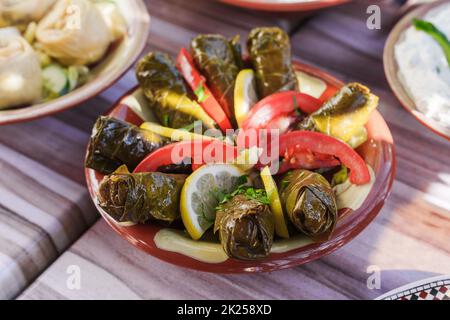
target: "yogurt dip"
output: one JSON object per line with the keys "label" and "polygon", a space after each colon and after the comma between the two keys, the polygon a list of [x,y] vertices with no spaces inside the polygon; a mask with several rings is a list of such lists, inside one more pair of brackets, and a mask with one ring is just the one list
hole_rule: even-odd
{"label": "yogurt dip", "polygon": [[[441,46],[430,35],[411,26],[405,31],[400,40],[395,47],[395,58],[399,68],[398,75],[401,82],[408,94],[415,103],[418,110],[428,117],[438,122],[444,126],[450,128],[450,67]],[[435,8],[427,13],[422,19],[432,23],[443,33],[450,39],[450,4],[445,4]]]}

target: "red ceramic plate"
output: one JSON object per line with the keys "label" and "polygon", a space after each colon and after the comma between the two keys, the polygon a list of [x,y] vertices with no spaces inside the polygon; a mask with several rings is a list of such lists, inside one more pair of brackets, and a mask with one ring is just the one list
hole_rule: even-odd
{"label": "red ceramic plate", "polygon": [[424,16],[432,9],[449,2],[448,0],[441,0],[429,4],[420,6],[411,11],[398,22],[391,32],[387,40],[384,50],[383,58],[385,74],[391,88],[403,107],[410,113],[423,125],[430,129],[437,134],[449,140],[450,140],[450,128],[444,126],[436,121],[427,117],[417,109],[414,101],[410,97],[398,77],[398,65],[395,58],[395,46],[402,36],[405,30],[410,27],[413,18],[419,18]]}
{"label": "red ceramic plate", "polygon": [[[346,210],[341,211],[337,226],[333,238],[324,243],[307,245],[301,248],[282,253],[272,253],[265,259],[260,261],[244,262],[229,259],[221,263],[205,263],[181,254],[160,249],[155,245],[154,236],[163,227],[156,225],[139,225],[128,227],[122,227],[113,222],[109,216],[97,205],[96,196],[96,191],[102,175],[91,169],[84,170],[90,194],[102,216],[115,231],[136,247],[160,259],[176,265],[204,271],[220,273],[235,273],[272,271],[304,264],[317,259],[336,250],[354,238],[372,221],[382,208],[391,188],[394,179],[396,166],[393,140],[389,129],[379,112],[374,111],[367,126],[369,140],[357,150],[375,172],[376,180],[368,196],[360,208],[356,211]],[[110,112],[115,117],[139,124],[142,120],[130,109],[129,105],[134,103],[142,97],[138,89],[133,89],[116,104]],[[307,73],[323,80],[332,88],[338,88],[343,85],[340,81],[314,67],[296,63],[296,69]]]}
{"label": "red ceramic plate", "polygon": [[143,0],[120,0],[116,2],[124,18],[128,25],[128,31],[124,38],[110,49],[106,55],[91,71],[91,79],[85,84],[72,92],[57,99],[20,108],[0,110],[0,125],[4,125],[14,123],[28,121],[66,110],[80,104],[89,99],[97,95],[112,85],[130,68],[143,50],[146,44],[150,30],[150,18]]}
{"label": "red ceramic plate", "polygon": [[269,11],[306,11],[319,9],[345,3],[352,0],[219,0],[232,5],[253,9]]}

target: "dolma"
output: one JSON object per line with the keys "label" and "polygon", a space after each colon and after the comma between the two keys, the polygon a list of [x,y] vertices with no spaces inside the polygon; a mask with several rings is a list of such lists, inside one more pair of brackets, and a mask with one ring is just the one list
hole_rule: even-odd
{"label": "dolma", "polygon": [[208,115],[199,104],[190,98],[188,89],[180,72],[178,71],[171,58],[166,54],[158,52],[152,52],[138,62],[136,72],[137,78],[146,98],[147,98],[154,113],[158,120],[163,126],[170,127],[175,129],[182,128],[192,125],[196,121],[201,120],[205,129],[212,129],[216,128],[216,123]]}
{"label": "dolma", "polygon": [[378,97],[372,94],[368,88],[358,83],[349,83],[343,87],[318,110],[306,118],[299,124],[298,128],[302,130],[309,130],[318,131],[342,140],[343,141],[349,143],[352,147],[356,147],[367,139],[367,132],[364,126],[368,121],[371,113],[378,105]]}
{"label": "dolma", "polygon": [[292,90],[298,90],[298,84],[295,72],[291,59],[291,48],[289,36],[281,29],[276,27],[263,27],[254,29],[250,32],[247,45],[250,60],[255,72],[257,87],[259,95],[261,99],[276,92]]}
{"label": "dolma", "polygon": [[214,96],[223,108],[229,119],[234,120],[234,94],[235,80],[242,66],[242,50],[239,43],[239,36],[229,40],[220,35],[212,34],[207,35],[200,35],[194,38],[191,42],[191,49],[193,54],[193,58],[199,70],[206,79],[209,87]]}
{"label": "dolma", "polygon": [[97,120],[94,126],[93,133],[90,139],[88,147],[88,151],[85,162],[85,166],[96,170],[107,175],[111,173],[124,163],[131,171],[149,154],[167,143],[167,141],[154,133],[131,124],[108,116],[100,116]]}
{"label": "dolma", "polygon": [[171,223],[180,217],[179,207],[180,195],[182,187],[187,175],[168,174],[157,172],[133,173],[132,175],[125,166],[121,166],[117,171],[103,179],[99,186],[98,195],[98,200],[100,207],[112,217],[115,221],[120,222],[145,223],[150,220],[155,220],[167,223]]}
{"label": "dolma", "polygon": [[40,45],[47,54],[66,66],[77,65],[88,65],[97,62],[103,57],[112,41],[112,37],[107,25],[102,15],[94,3],[88,0],[59,0],[39,23],[36,30],[36,38]]}
{"label": "dolma", "polygon": [[223,249],[229,257],[242,260],[253,260],[263,258],[268,256],[273,243],[274,233],[274,219],[268,204],[263,203],[244,194],[239,194],[220,206],[216,213],[216,217],[214,231],[219,233],[219,235]]}
{"label": "dolma", "polygon": [[281,200],[283,208],[289,219],[296,228],[315,241],[319,242],[324,241],[329,239],[335,227],[337,218],[337,208],[335,196],[331,186],[325,178],[320,174],[305,170],[293,170],[284,175],[281,179],[279,187]]}

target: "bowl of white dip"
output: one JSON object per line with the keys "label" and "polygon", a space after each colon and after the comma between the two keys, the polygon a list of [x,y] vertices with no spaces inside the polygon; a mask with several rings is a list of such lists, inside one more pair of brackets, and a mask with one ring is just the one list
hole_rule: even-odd
{"label": "bowl of white dip", "polygon": [[450,140],[450,67],[443,50],[436,40],[427,33],[416,29],[412,22],[414,18],[425,20],[431,23],[450,39],[450,1],[437,1],[427,5],[420,6],[402,18],[393,29],[388,37],[384,51],[384,67],[387,79],[393,91],[403,106],[410,112],[423,124],[438,134]]}

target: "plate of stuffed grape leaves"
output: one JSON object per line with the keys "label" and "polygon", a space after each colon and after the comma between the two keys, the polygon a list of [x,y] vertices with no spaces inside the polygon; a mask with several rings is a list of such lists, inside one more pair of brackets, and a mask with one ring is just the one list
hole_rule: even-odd
{"label": "plate of stuffed grape leaves", "polygon": [[271,11],[304,11],[315,10],[349,2],[351,0],[222,0],[220,1],[233,5],[253,9]]}
{"label": "plate of stuffed grape leaves", "polygon": [[227,273],[262,272],[292,267],[315,260],[343,246],[361,232],[376,216],[383,206],[392,186],[396,166],[393,140],[388,127],[377,109],[379,99],[367,86],[356,82],[345,84],[319,69],[292,60],[290,39],[284,31],[276,27],[260,27],[250,31],[244,47],[239,36],[230,39],[218,34],[204,34],[196,36],[174,57],[162,52],[149,52],[137,63],[136,72],[138,86],[123,96],[108,113],[99,117],[94,126],[85,157],[85,173],[90,195],[102,216],[112,228],[134,246],[160,259],[179,266],[210,272]]}
{"label": "plate of stuffed grape leaves", "polygon": [[25,0],[0,0],[0,124],[15,123],[34,119],[70,108],[100,93],[111,85],[130,68],[144,48],[149,32],[150,19],[143,1],[139,0],[47,0],[43,1]]}

